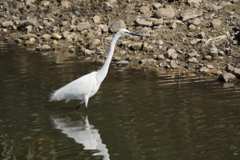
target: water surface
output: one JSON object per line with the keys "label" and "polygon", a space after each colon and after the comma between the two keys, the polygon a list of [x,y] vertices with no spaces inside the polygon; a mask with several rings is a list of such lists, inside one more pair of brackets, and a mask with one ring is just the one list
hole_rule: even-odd
{"label": "water surface", "polygon": [[97,94],[90,99],[88,117],[84,112],[83,106],[79,111],[73,110],[78,106],[79,101],[71,101],[65,105],[64,101],[58,102],[48,102],[49,94],[54,90],[85,74],[98,69],[100,67],[92,63],[83,63],[71,54],[44,54],[24,49],[12,44],[0,43],[0,114],[0,146],[1,159],[72,159],[87,160],[91,159],[118,160],[149,160],[158,159],[165,160],[208,159],[215,160],[240,159],[240,87],[239,83],[220,83],[213,79],[200,78],[196,76],[177,78],[174,74],[170,74],[122,68],[111,66],[107,77],[102,84]]}

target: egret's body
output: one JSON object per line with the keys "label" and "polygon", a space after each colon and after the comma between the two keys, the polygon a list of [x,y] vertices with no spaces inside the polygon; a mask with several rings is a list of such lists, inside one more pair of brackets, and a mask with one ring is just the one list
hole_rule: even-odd
{"label": "egret's body", "polygon": [[87,110],[88,102],[89,98],[93,96],[98,90],[102,82],[106,76],[108,71],[111,60],[113,55],[114,49],[114,47],[118,39],[119,38],[124,35],[132,35],[141,36],[139,35],[131,32],[125,29],[120,29],[115,35],[113,39],[110,44],[110,48],[109,53],[105,62],[103,66],[100,70],[92,72],[77,79],[62,87],[54,92],[51,96],[50,101],[57,101],[64,100],[67,102],[72,99],[80,100],[83,101],[79,104],[81,104],[85,102],[86,112]]}

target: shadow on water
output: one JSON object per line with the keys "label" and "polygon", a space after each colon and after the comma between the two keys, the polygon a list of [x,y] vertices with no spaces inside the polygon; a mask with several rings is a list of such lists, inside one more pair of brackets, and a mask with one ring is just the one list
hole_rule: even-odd
{"label": "shadow on water", "polygon": [[[68,103],[60,102],[49,102],[49,94],[54,90],[85,74],[98,69],[98,66],[91,63],[82,63],[71,54],[39,53],[12,45],[0,43],[0,113],[0,159],[75,159],[87,160],[108,159],[120,160],[124,159],[135,160],[161,159],[165,160],[208,159],[214,160],[239,159],[240,155],[240,86],[239,82],[233,83],[220,83],[213,79],[202,78],[195,75],[177,78],[176,74],[150,71],[144,72],[138,70],[122,68],[111,66],[108,75],[95,96],[89,100],[89,117],[82,116],[75,109],[80,101],[72,101]],[[83,106],[79,112],[84,113]]]}
{"label": "shadow on water", "polygon": [[96,151],[98,152],[91,154],[94,156],[103,156],[102,160],[110,160],[109,157],[108,150],[105,144],[102,143],[102,140],[99,131],[95,129],[93,125],[89,124],[88,116],[79,115],[80,120],[74,120],[74,121],[69,117],[59,118],[61,117],[55,116],[51,116],[51,120],[52,119],[56,129],[60,129],[62,133],[67,135],[67,137],[72,138],[74,139],[76,143],[81,144],[84,146],[83,150],[87,150]]}

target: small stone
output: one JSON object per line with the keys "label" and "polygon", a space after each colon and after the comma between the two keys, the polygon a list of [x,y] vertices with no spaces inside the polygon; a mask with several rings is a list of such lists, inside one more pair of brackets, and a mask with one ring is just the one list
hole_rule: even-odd
{"label": "small stone", "polygon": [[165,8],[161,8],[156,11],[154,15],[155,15],[156,18],[173,18],[175,16],[175,12],[172,6],[168,6]]}
{"label": "small stone", "polygon": [[45,44],[45,45],[40,46],[36,47],[36,49],[34,50],[41,51],[47,51],[51,49],[51,47]]}
{"label": "small stone", "polygon": [[62,21],[61,25],[64,26],[68,25],[68,21]]}
{"label": "small stone", "polygon": [[144,59],[140,60],[140,64],[150,64],[155,65],[157,61],[155,59],[151,58],[147,59]]}
{"label": "small stone", "polygon": [[200,57],[200,55],[196,52],[191,52],[193,53],[188,53],[188,56],[191,57]]}
{"label": "small stone", "polygon": [[164,60],[165,58],[163,54],[161,54],[156,57],[160,60]]}
{"label": "small stone", "polygon": [[95,52],[94,51],[87,49],[85,49],[84,54],[87,55],[91,55]]}
{"label": "small stone", "polygon": [[201,0],[188,0],[188,2],[189,4],[194,3],[201,3],[203,1]]}
{"label": "small stone", "polygon": [[225,68],[226,71],[230,72],[234,72],[234,68],[235,69],[232,65],[228,64],[227,65]]}
{"label": "small stone", "polygon": [[203,11],[200,9],[190,9],[186,10],[182,15],[183,19],[183,21],[186,21],[190,19],[196,18],[203,15]]}
{"label": "small stone", "polygon": [[124,66],[129,64],[129,61],[123,60],[120,61],[119,62],[118,60],[117,65],[122,65],[120,66],[124,65]]}
{"label": "small stone", "polygon": [[45,40],[48,40],[52,37],[48,34],[43,34],[41,37]]}
{"label": "small stone", "polygon": [[126,27],[126,25],[124,21],[123,20],[119,20],[115,22],[114,22],[110,28],[110,31],[113,32],[117,32],[121,29],[125,29]]}
{"label": "small stone", "polygon": [[201,24],[202,22],[199,18],[195,18],[194,20],[193,18],[192,24],[196,25],[197,26]]}
{"label": "small stone", "polygon": [[195,36],[202,39],[206,38],[205,37],[205,32],[200,32],[200,33]]}
{"label": "small stone", "polygon": [[66,0],[62,0],[61,3],[61,7],[68,9],[70,6],[71,8],[71,3],[70,2]]}
{"label": "small stone", "polygon": [[194,57],[192,57],[188,59],[187,62],[190,63],[198,63],[198,60]]}
{"label": "small stone", "polygon": [[171,68],[175,69],[178,68],[177,60],[171,60],[170,63]]}
{"label": "small stone", "polygon": [[218,57],[218,50],[215,46],[211,48],[210,51],[210,55],[213,57]]}
{"label": "small stone", "polygon": [[13,27],[14,25],[15,24],[11,21],[4,21],[6,22],[2,22],[2,27],[8,28],[9,27]]}
{"label": "small stone", "polygon": [[147,21],[144,19],[138,19],[140,18],[136,19],[136,21],[135,21],[138,26],[149,26],[149,27],[153,25],[153,23],[149,21]]}
{"label": "small stone", "polygon": [[154,25],[162,25],[164,22],[162,18],[160,19],[156,20],[158,21],[153,22]]}
{"label": "small stone", "polygon": [[53,33],[51,37],[57,40],[61,39],[63,37],[61,35],[57,33]]}
{"label": "small stone", "polygon": [[154,9],[157,9],[161,7],[163,5],[160,3],[153,3],[152,5]]}
{"label": "small stone", "polygon": [[134,42],[131,47],[135,50],[141,50],[141,49],[143,45],[143,43],[141,42]]}
{"label": "small stone", "polygon": [[77,25],[76,29],[79,31],[81,31],[85,29],[89,29],[91,27],[89,23],[90,22],[81,22]]}
{"label": "small stone", "polygon": [[219,76],[218,80],[221,81],[228,82],[235,81],[237,79],[235,75],[231,73],[223,73]]}
{"label": "small stone", "polygon": [[209,68],[205,67],[201,67],[203,68],[200,68],[200,72],[209,72]]}
{"label": "small stone", "polygon": [[122,41],[121,44],[123,47],[129,47],[132,43],[132,41]]}
{"label": "small stone", "polygon": [[195,39],[194,39],[189,42],[193,45],[198,43],[199,42]]}
{"label": "small stone", "polygon": [[175,49],[169,49],[167,52],[166,57],[172,59],[177,59],[178,55]]}
{"label": "small stone", "polygon": [[214,19],[211,24],[212,24],[213,29],[214,28],[217,28],[221,26],[222,22],[220,19]]}
{"label": "small stone", "polygon": [[96,15],[96,16],[93,17],[93,20],[95,24],[96,24],[100,23],[101,19],[101,17]]}
{"label": "small stone", "polygon": [[150,11],[150,8],[147,6],[144,6],[140,7],[140,12],[142,13],[146,13]]}
{"label": "small stone", "polygon": [[196,30],[197,27],[195,25],[191,24],[190,26],[189,24],[189,29],[192,30]]}
{"label": "small stone", "polygon": [[93,50],[91,49],[96,49],[101,43],[102,42],[98,39],[94,39],[91,43],[90,42],[89,49]]}
{"label": "small stone", "polygon": [[233,72],[232,72],[236,77],[240,79],[240,69],[239,68],[235,68]]}
{"label": "small stone", "polygon": [[205,66],[210,69],[214,69],[215,67],[213,65],[209,64]]}

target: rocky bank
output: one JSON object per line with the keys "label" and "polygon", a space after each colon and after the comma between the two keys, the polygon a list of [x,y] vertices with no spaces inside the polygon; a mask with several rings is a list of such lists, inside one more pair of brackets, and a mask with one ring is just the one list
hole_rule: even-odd
{"label": "rocky bank", "polygon": [[240,77],[240,66],[239,62],[240,56],[240,0],[170,0],[166,1],[160,0],[93,0],[6,0],[0,3],[0,26],[1,38],[7,42],[15,42],[27,47],[31,47],[40,52],[46,52],[46,55],[51,52],[68,52],[78,57],[83,61],[90,61],[102,63],[107,55],[109,43],[116,32],[121,28],[126,28],[133,32],[143,35],[141,39],[137,37],[123,37],[119,40],[112,60],[115,65],[139,68],[160,70],[176,72],[180,75],[184,75],[192,73],[210,76],[218,75],[220,80],[229,81],[233,81]]}

